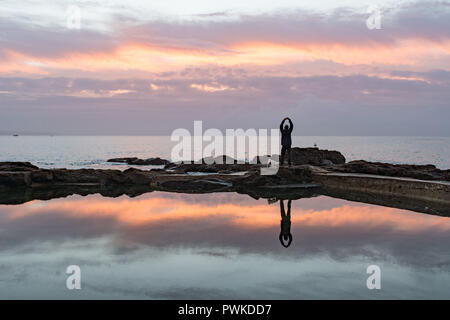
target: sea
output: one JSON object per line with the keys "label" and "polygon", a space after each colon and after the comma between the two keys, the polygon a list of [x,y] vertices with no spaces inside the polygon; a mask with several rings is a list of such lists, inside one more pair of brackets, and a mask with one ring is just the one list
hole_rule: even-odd
{"label": "sea", "polygon": [[[131,166],[106,162],[109,158],[128,157],[138,157],[143,159],[155,157],[165,158],[170,160],[173,147],[178,143],[171,141],[170,136],[17,136],[0,136],[0,161],[28,161],[37,166],[44,168],[104,168],[125,169]],[[293,147],[312,147],[316,146],[321,149],[338,150],[344,155],[347,161],[358,160],[385,162],[397,164],[432,164],[441,169],[450,169],[450,137],[414,137],[392,136],[370,136],[366,137],[354,136],[295,136],[293,140]]]}

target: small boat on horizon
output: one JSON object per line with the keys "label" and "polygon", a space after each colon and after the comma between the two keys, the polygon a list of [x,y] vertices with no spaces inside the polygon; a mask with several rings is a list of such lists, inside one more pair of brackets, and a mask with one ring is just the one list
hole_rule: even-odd
{"label": "small boat on horizon", "polygon": [[16,133],[13,134],[14,137],[18,137],[20,135]]}

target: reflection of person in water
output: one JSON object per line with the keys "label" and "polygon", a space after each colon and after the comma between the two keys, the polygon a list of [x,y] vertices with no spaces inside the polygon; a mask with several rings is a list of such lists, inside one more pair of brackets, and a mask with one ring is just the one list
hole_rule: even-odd
{"label": "reflection of person in water", "polygon": [[287,215],[286,215],[284,207],[284,201],[280,200],[281,222],[281,231],[279,237],[279,239],[281,243],[285,248],[289,247],[292,241],[292,237],[290,229],[291,227],[291,200],[288,200],[288,205]]}

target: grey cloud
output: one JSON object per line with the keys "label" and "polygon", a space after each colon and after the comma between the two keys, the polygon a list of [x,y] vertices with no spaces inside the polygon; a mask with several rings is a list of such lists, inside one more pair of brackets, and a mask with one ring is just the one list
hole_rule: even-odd
{"label": "grey cloud", "polygon": [[95,31],[85,30],[73,30],[62,27],[58,28],[46,26],[34,25],[31,21],[23,22],[16,21],[9,19],[0,19],[0,54],[5,55],[5,50],[11,50],[38,57],[60,57],[67,53],[86,52],[84,53],[95,52],[106,52],[110,51],[116,46],[117,42],[111,35]]}
{"label": "grey cloud", "polygon": [[[446,71],[433,71],[419,75],[431,81],[394,80],[360,75],[343,77],[331,76],[297,77],[217,77],[212,80],[207,78],[161,80],[143,80],[137,79],[109,80],[54,78],[31,79],[23,78],[0,78],[0,89],[2,98],[0,123],[2,130],[44,132],[51,131],[56,134],[151,134],[162,135],[169,134],[176,128],[191,126],[193,120],[203,120],[206,126],[222,129],[230,127],[249,127],[274,128],[274,119],[280,118],[280,114],[290,114],[297,124],[295,135],[426,135],[449,136],[450,132],[446,120],[450,115],[449,105],[450,95],[448,76]],[[214,92],[203,92],[190,87],[191,83],[210,84],[214,81],[234,89]],[[130,90],[131,92],[108,97],[100,96],[109,90]],[[73,96],[83,90],[99,93],[99,97],[81,97]],[[172,90],[151,90],[150,83]],[[412,73],[394,72],[397,76],[417,76]]]}
{"label": "grey cloud", "polygon": [[[394,8],[387,8],[383,11],[382,22],[382,30],[369,30],[366,26],[367,12],[357,12],[344,8],[338,9],[327,15],[298,10],[255,15],[243,15],[234,20],[184,21],[178,22],[163,20],[141,21],[118,13],[116,19],[123,24],[119,29],[117,21],[113,22],[114,29],[109,33],[86,30],[73,30],[35,25],[21,21],[3,19],[0,23],[1,36],[0,41],[1,47],[33,55],[51,57],[60,56],[70,52],[109,52],[120,44],[132,42],[146,43],[171,48],[187,48],[227,52],[229,45],[245,41],[260,42],[273,42],[283,44],[331,44],[336,43],[354,46],[390,45],[400,40],[411,38],[429,40],[438,42],[450,39],[450,7],[444,3],[427,1],[404,4]],[[212,13],[220,16],[226,13]]]}
{"label": "grey cloud", "polygon": [[450,8],[443,3],[428,2],[424,3],[405,4],[393,9],[382,10],[382,30],[370,30],[366,27],[367,13],[361,13],[345,8],[337,9],[329,15],[297,10],[257,15],[244,15],[233,21],[188,22],[170,23],[163,21],[153,21],[130,28],[131,32],[127,32],[130,36],[143,41],[165,41],[182,44],[189,46],[202,43],[203,48],[231,45],[242,41],[286,43],[287,44],[346,44],[352,46],[383,44],[389,45],[406,38],[417,38],[438,41],[450,39]]}
{"label": "grey cloud", "polygon": [[[201,76],[196,78],[150,79],[128,79],[104,80],[85,78],[43,78],[39,79],[19,78],[0,78],[0,91],[11,93],[5,98],[14,104],[23,100],[23,95],[30,95],[37,102],[46,100],[50,105],[60,103],[60,99],[64,98],[67,106],[74,102],[89,103],[102,100],[110,102],[112,107],[115,100],[129,100],[132,104],[136,98],[145,98],[149,103],[172,102],[174,107],[178,101],[184,101],[183,105],[189,106],[190,101],[199,106],[204,106],[216,104],[236,104],[238,97],[241,105],[247,99],[252,105],[259,104],[263,101],[269,101],[286,106],[297,104],[300,100],[311,96],[336,102],[358,102],[365,105],[375,103],[395,105],[418,105],[431,99],[435,105],[446,106],[449,96],[449,72],[442,70],[437,70],[426,73],[399,71],[394,71],[390,74],[395,77],[405,77],[411,79],[391,79],[362,75],[340,76],[306,76],[302,77],[256,76],[217,75],[210,79],[208,72],[197,71],[193,73]],[[71,97],[85,91],[100,93],[116,90],[129,90],[128,94],[120,94],[114,97],[82,98]],[[219,88],[222,86],[227,89],[222,91],[206,92],[191,86],[195,84]],[[244,106],[234,105],[238,108]],[[417,81],[412,77],[418,77]]]}
{"label": "grey cloud", "polygon": [[408,77],[413,77],[422,78],[437,84],[444,85],[449,85],[450,83],[450,71],[444,70],[431,70],[427,72],[405,71],[393,71],[389,73],[393,76]]}

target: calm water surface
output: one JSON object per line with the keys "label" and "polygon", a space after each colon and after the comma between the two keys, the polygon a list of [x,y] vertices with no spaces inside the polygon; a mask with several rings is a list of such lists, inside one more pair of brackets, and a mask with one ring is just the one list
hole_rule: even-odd
{"label": "calm water surface", "polygon": [[[75,196],[47,201],[33,201],[19,205],[0,205],[0,298],[125,299],[177,299],[250,298],[291,299],[328,298],[334,299],[363,298],[425,299],[450,297],[450,218],[428,215],[397,209],[346,201],[323,196],[292,201],[291,210],[291,227],[292,243],[286,249],[280,243],[281,217],[279,201],[256,200],[244,195],[225,193],[190,195],[154,192],[135,197],[104,198],[98,195]],[[67,265],[80,265],[82,272],[82,290],[66,290]],[[373,264],[381,268],[381,290],[368,290],[366,267]],[[285,214],[288,206],[284,200]]]}
{"label": "calm water surface", "polygon": [[[124,169],[130,167],[106,162],[109,158],[135,156],[140,158],[161,157],[170,159],[172,148],[177,142],[171,142],[169,136],[79,136],[22,136],[18,137],[6,136],[0,136],[0,161],[29,161],[38,166],[46,168],[62,167],[69,168],[111,168]],[[322,149],[337,150],[343,153],[348,161],[362,159],[370,161],[379,161],[393,163],[426,164],[433,164],[442,169],[450,169],[450,137],[338,137],[313,137],[293,137],[293,146],[304,147],[311,147],[315,144]]]}

